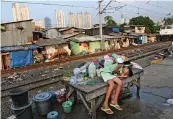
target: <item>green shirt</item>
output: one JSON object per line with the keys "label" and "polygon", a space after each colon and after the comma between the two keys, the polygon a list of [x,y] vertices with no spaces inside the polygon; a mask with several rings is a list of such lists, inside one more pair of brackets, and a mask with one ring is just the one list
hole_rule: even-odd
{"label": "green shirt", "polygon": [[[105,60],[104,65],[104,67],[102,71],[104,72],[111,73],[113,72],[116,66],[118,66],[118,63],[111,64],[113,63],[108,60]],[[120,72],[121,74],[123,69],[122,67],[118,69]]]}

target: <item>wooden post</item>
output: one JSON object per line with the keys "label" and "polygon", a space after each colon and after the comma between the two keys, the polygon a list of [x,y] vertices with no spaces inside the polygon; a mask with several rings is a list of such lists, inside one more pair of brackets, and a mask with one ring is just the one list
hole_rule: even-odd
{"label": "wooden post", "polygon": [[89,102],[91,102],[91,109],[92,115],[92,119],[96,119],[96,108],[95,99],[93,99]]}
{"label": "wooden post", "polygon": [[140,97],[140,76],[137,80],[137,86],[136,84],[137,90],[136,95],[139,99]]}

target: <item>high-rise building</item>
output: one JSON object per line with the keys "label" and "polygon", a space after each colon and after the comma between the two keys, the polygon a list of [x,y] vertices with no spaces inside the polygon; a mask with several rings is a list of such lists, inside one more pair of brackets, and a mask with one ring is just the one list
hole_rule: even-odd
{"label": "high-rise building", "polygon": [[124,24],[126,20],[125,12],[121,14],[121,24]]}
{"label": "high-rise building", "polygon": [[58,28],[65,27],[65,19],[64,12],[62,11],[55,11],[56,13],[56,24]]}
{"label": "high-rise building", "polygon": [[70,12],[69,13],[69,27],[75,27],[75,14]]}
{"label": "high-rise building", "polygon": [[130,20],[129,18],[126,18],[125,23],[128,24],[129,24]]}
{"label": "high-rise building", "polygon": [[76,27],[79,28],[83,28],[83,13],[81,12],[82,13],[77,13],[77,23]]}
{"label": "high-rise building", "polygon": [[44,21],[42,20],[36,20],[38,21],[33,21],[35,26],[37,26],[41,28],[45,28],[44,23]]}
{"label": "high-rise building", "polygon": [[29,16],[29,8],[26,6],[21,6],[17,3],[13,3],[12,6],[13,15],[14,21],[15,21],[29,20],[30,19]]}
{"label": "high-rise building", "polygon": [[52,27],[51,23],[51,19],[49,17],[45,17],[44,20],[46,30],[47,29]]}
{"label": "high-rise building", "polygon": [[86,12],[84,16],[85,16],[85,28],[91,28],[91,14]]}

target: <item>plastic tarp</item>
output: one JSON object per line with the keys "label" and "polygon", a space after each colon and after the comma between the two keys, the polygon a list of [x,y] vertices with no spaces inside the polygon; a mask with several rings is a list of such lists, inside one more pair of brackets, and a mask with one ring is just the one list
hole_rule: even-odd
{"label": "plastic tarp", "polygon": [[23,50],[25,51],[20,51],[10,52],[10,59],[11,57],[10,67],[13,68],[27,66],[33,64],[32,50]]}

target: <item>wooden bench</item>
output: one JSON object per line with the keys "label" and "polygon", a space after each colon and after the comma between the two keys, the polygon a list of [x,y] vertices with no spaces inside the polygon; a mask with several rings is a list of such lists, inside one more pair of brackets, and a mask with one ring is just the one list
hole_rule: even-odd
{"label": "wooden bench", "polygon": [[[95,85],[76,85],[78,84],[72,85],[68,83],[66,86],[69,88],[69,91],[67,95],[67,99],[73,100],[72,101],[73,103],[78,92],[80,98],[91,116],[92,116],[92,119],[96,119],[96,110],[102,102],[105,96],[105,95],[107,88],[107,83],[103,82],[104,81],[100,78],[94,78],[93,80],[97,81]],[[132,70],[134,74],[134,75],[123,80],[123,86],[129,84],[132,80],[136,79],[137,81],[137,96],[139,96],[140,84],[140,78],[143,74],[143,70],[138,69],[134,69]]]}

